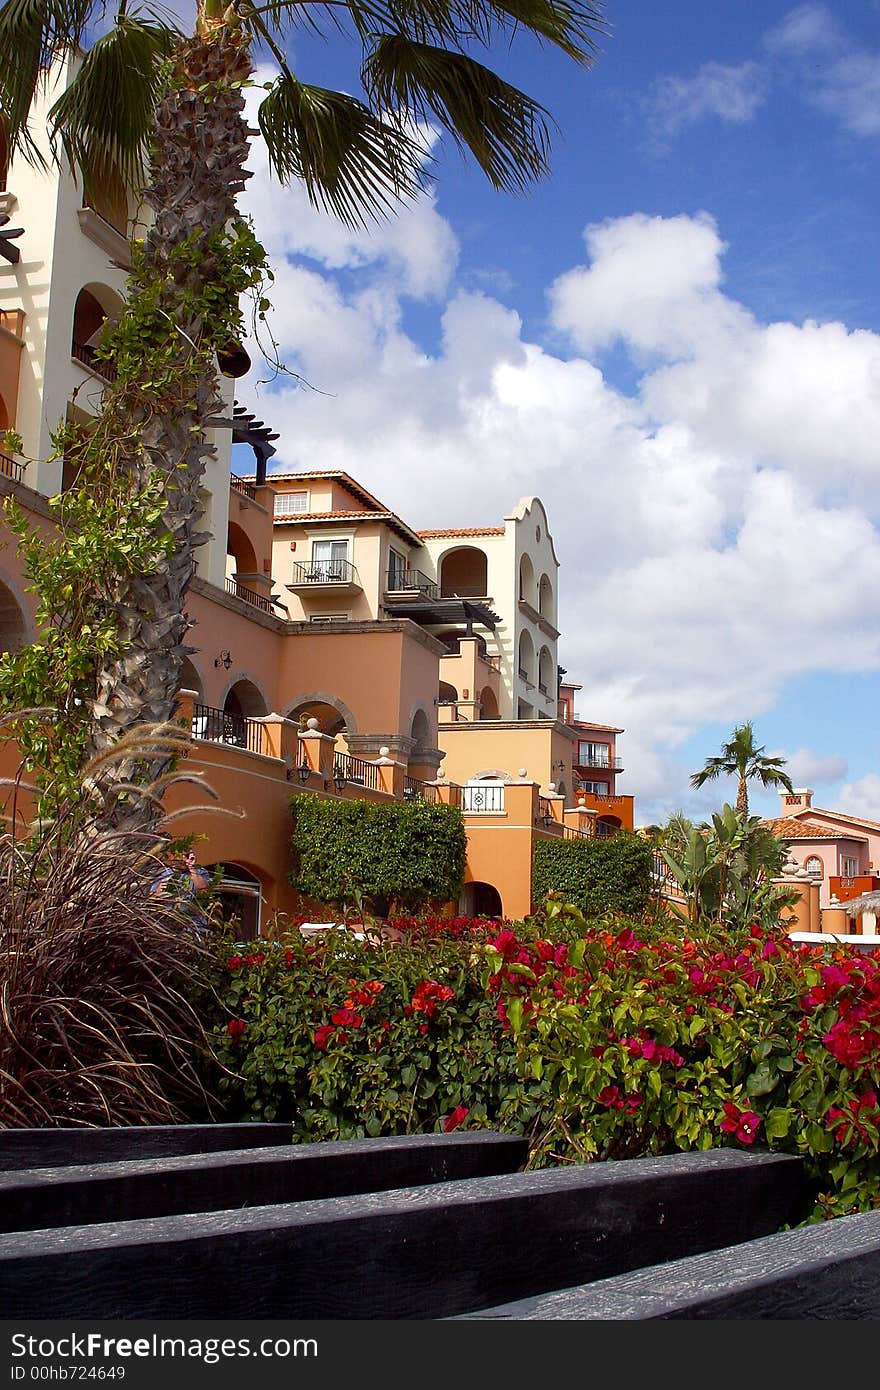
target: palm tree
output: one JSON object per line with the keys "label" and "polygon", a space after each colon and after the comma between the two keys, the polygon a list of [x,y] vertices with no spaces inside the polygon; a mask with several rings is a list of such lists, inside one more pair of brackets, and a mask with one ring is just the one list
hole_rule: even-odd
{"label": "palm tree", "polygon": [[[104,393],[103,414],[113,421],[113,467],[141,492],[159,469],[165,482],[162,525],[174,542],[152,573],[123,577],[107,601],[120,627],[120,654],[96,664],[88,753],[101,754],[136,724],[172,718],[186,646],[185,600],[203,511],[199,488],[212,449],[206,431],[222,412],[216,357],[242,336],[238,292],[254,285],[260,256],[235,204],[245,182],[250,133],[243,114],[256,44],[271,54],[279,70],[259,108],[259,125],[277,177],[302,181],[312,202],[356,226],[383,215],[423,187],[425,152],[413,133],[421,122],[438,122],[499,190],[520,192],[548,171],[550,119],[544,108],[471,55],[526,33],[586,66],[595,58],[597,35],[603,32],[602,0],[198,0],[194,31],[187,35],[151,8],[137,9],[120,0],[113,25],[83,54],[91,25],[103,19],[104,0],[6,0],[0,7],[0,117],[11,154],[40,159],[27,125],[35,98],[59,59],[72,58],[76,74],[49,114],[53,147],[83,176],[86,192],[109,172],[140,193],[150,226],[135,257],[127,309],[112,337],[117,378]],[[295,28],[326,36],[341,30],[361,46],[363,99],[308,83],[292,70],[283,45]],[[104,817],[126,825],[134,814],[120,789],[140,768],[111,762],[102,788]],[[137,355],[149,337],[150,370]]]}
{"label": "palm tree", "polygon": [[782,758],[765,756],[765,746],[756,746],[752,722],[747,722],[734,728],[731,739],[722,745],[720,755],[708,759],[702,769],[691,776],[690,783],[695,789],[722,776],[736,776],[738,780],[736,811],[742,817],[748,817],[748,781],[757,779],[764,786],[782,787],[790,793],[794,789],[788,775],[782,770],[785,762]]}

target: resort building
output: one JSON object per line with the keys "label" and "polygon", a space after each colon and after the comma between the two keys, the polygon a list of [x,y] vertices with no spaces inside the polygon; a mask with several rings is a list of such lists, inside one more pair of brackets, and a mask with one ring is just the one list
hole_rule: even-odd
{"label": "resort building", "polygon": [[[235,402],[235,380],[248,367],[245,353],[218,362],[229,423],[215,426],[202,494],[207,534],[187,596],[191,653],[183,667],[178,716],[194,734],[188,769],[201,773],[230,814],[206,816],[195,809],[175,826],[177,834],[195,833],[201,863],[222,866],[225,896],[241,915],[243,932],[256,933],[275,912],[296,913],[302,906],[289,883],[290,796],[425,798],[460,805],[469,841],[463,910],[516,918],[531,911],[531,854],[536,838],[604,835],[633,825],[632,798],[617,794],[619,729],[580,721],[558,665],[559,564],[546,511],[538,497],[525,497],[487,528],[417,530],[345,471],[272,471],[276,434]],[[16,160],[3,177],[0,206],[24,232],[0,247],[0,427],[21,435],[22,453],[0,453],[0,494],[14,495],[38,527],[53,530],[47,499],[72,486],[76,457],[53,458],[52,435],[61,420],[73,418],[88,428],[114,372],[94,356],[103,328],[122,308],[134,209],[111,181],[86,203],[80,183],[49,160],[43,171]],[[15,650],[35,639],[34,606],[13,542],[0,550],[0,651]],[[169,806],[182,810],[203,800],[197,789],[177,787],[169,795]],[[19,764],[16,748],[0,746],[0,776],[13,776]],[[254,467],[232,473],[233,445],[248,446]],[[63,70],[44,98],[49,108],[64,81]]]}
{"label": "resort building", "polygon": [[771,830],[787,842],[792,859],[820,886],[820,903],[822,908],[832,908],[880,890],[880,824],[842,812],[821,809],[812,805],[813,790],[807,788],[781,794],[781,817],[765,821]]}

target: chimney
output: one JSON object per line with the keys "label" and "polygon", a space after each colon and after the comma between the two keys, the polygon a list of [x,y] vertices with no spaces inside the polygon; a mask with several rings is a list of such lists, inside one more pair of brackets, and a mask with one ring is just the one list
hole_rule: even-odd
{"label": "chimney", "polygon": [[813,791],[812,789],[795,789],[790,793],[784,791],[780,793],[782,804],[782,815],[786,816],[811,807]]}

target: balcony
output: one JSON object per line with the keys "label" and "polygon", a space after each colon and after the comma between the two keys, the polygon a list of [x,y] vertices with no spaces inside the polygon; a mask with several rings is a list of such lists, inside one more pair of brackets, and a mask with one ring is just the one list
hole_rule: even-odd
{"label": "balcony", "polygon": [[226,592],[268,613],[274,613],[276,606],[283,607],[275,600],[242,585],[235,578],[226,578]]}
{"label": "balcony", "polygon": [[230,474],[230,485],[232,489],[253,500],[256,498],[256,486],[234,474]]}
{"label": "balcony", "polygon": [[194,738],[236,746],[262,754],[265,734],[264,726],[256,721],[216,708],[194,703],[191,731]]}
{"label": "balcony", "polygon": [[309,562],[294,562],[291,582],[286,587],[293,593],[301,594],[314,591],[344,593],[354,593],[360,591],[362,587],[356,567],[347,561],[335,560],[320,560]]}
{"label": "balcony", "polygon": [[[863,874],[854,876],[829,876],[829,892],[831,896],[836,896],[839,902],[849,901],[863,894],[880,890],[880,877],[870,874]],[[821,881],[818,874],[815,881]]]}
{"label": "balcony", "polygon": [[387,571],[386,578],[386,593],[393,593],[403,600],[409,595],[414,599],[427,598],[433,601],[439,597],[439,588],[436,582],[417,569],[404,568],[406,569],[395,568]]}
{"label": "balcony", "polygon": [[438,803],[439,795],[436,785],[422,781],[407,774],[404,778],[403,785],[403,799],[408,801],[419,800],[424,800],[434,804]]}
{"label": "balcony", "polygon": [[462,812],[469,815],[482,814],[501,814],[505,812],[505,785],[481,784],[470,784],[462,787],[460,804]]}
{"label": "balcony", "polygon": [[71,345],[71,357],[89,371],[107,382],[113,382],[118,375],[116,366],[107,361],[96,358],[95,349],[87,344],[78,342],[74,340]]}
{"label": "balcony", "polygon": [[14,481],[21,482],[25,465],[17,461],[12,457],[4,453],[0,452],[0,475],[11,478]]}
{"label": "balcony", "polygon": [[598,769],[615,772],[623,771],[622,759],[618,756],[608,756],[593,754],[585,757],[577,756],[574,764],[575,768],[592,769]]}

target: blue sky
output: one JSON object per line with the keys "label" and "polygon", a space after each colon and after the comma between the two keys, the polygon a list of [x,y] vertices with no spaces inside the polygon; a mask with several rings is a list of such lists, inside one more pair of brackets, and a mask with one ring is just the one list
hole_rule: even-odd
{"label": "blue sky", "polygon": [[[624,725],[622,790],[635,793],[639,822],[662,819],[675,808],[704,816],[728,788],[690,792],[688,777],[745,718],[754,720],[759,741],[788,757],[795,784],[813,786],[816,802],[880,819],[880,535],[880,303],[876,249],[880,136],[880,5],[874,0],[811,4],[615,0],[595,66],[588,72],[527,42],[492,56],[492,64],[546,105],[558,124],[550,177],[522,199],[497,194],[442,139],[434,146],[436,181],[421,203],[368,235],[352,234],[309,210],[300,191],[273,186],[258,148],[246,201],[278,270],[273,326],[284,360],[323,393],[298,390],[289,379],[242,383],[241,397],[281,431],[281,467],[345,467],[415,526],[497,524],[523,494],[543,498],[561,561],[561,662],[580,684],[583,717]],[[354,50],[304,37],[293,44],[294,66],[306,80],[356,90]],[[755,808],[772,813],[778,798],[755,795]]]}

